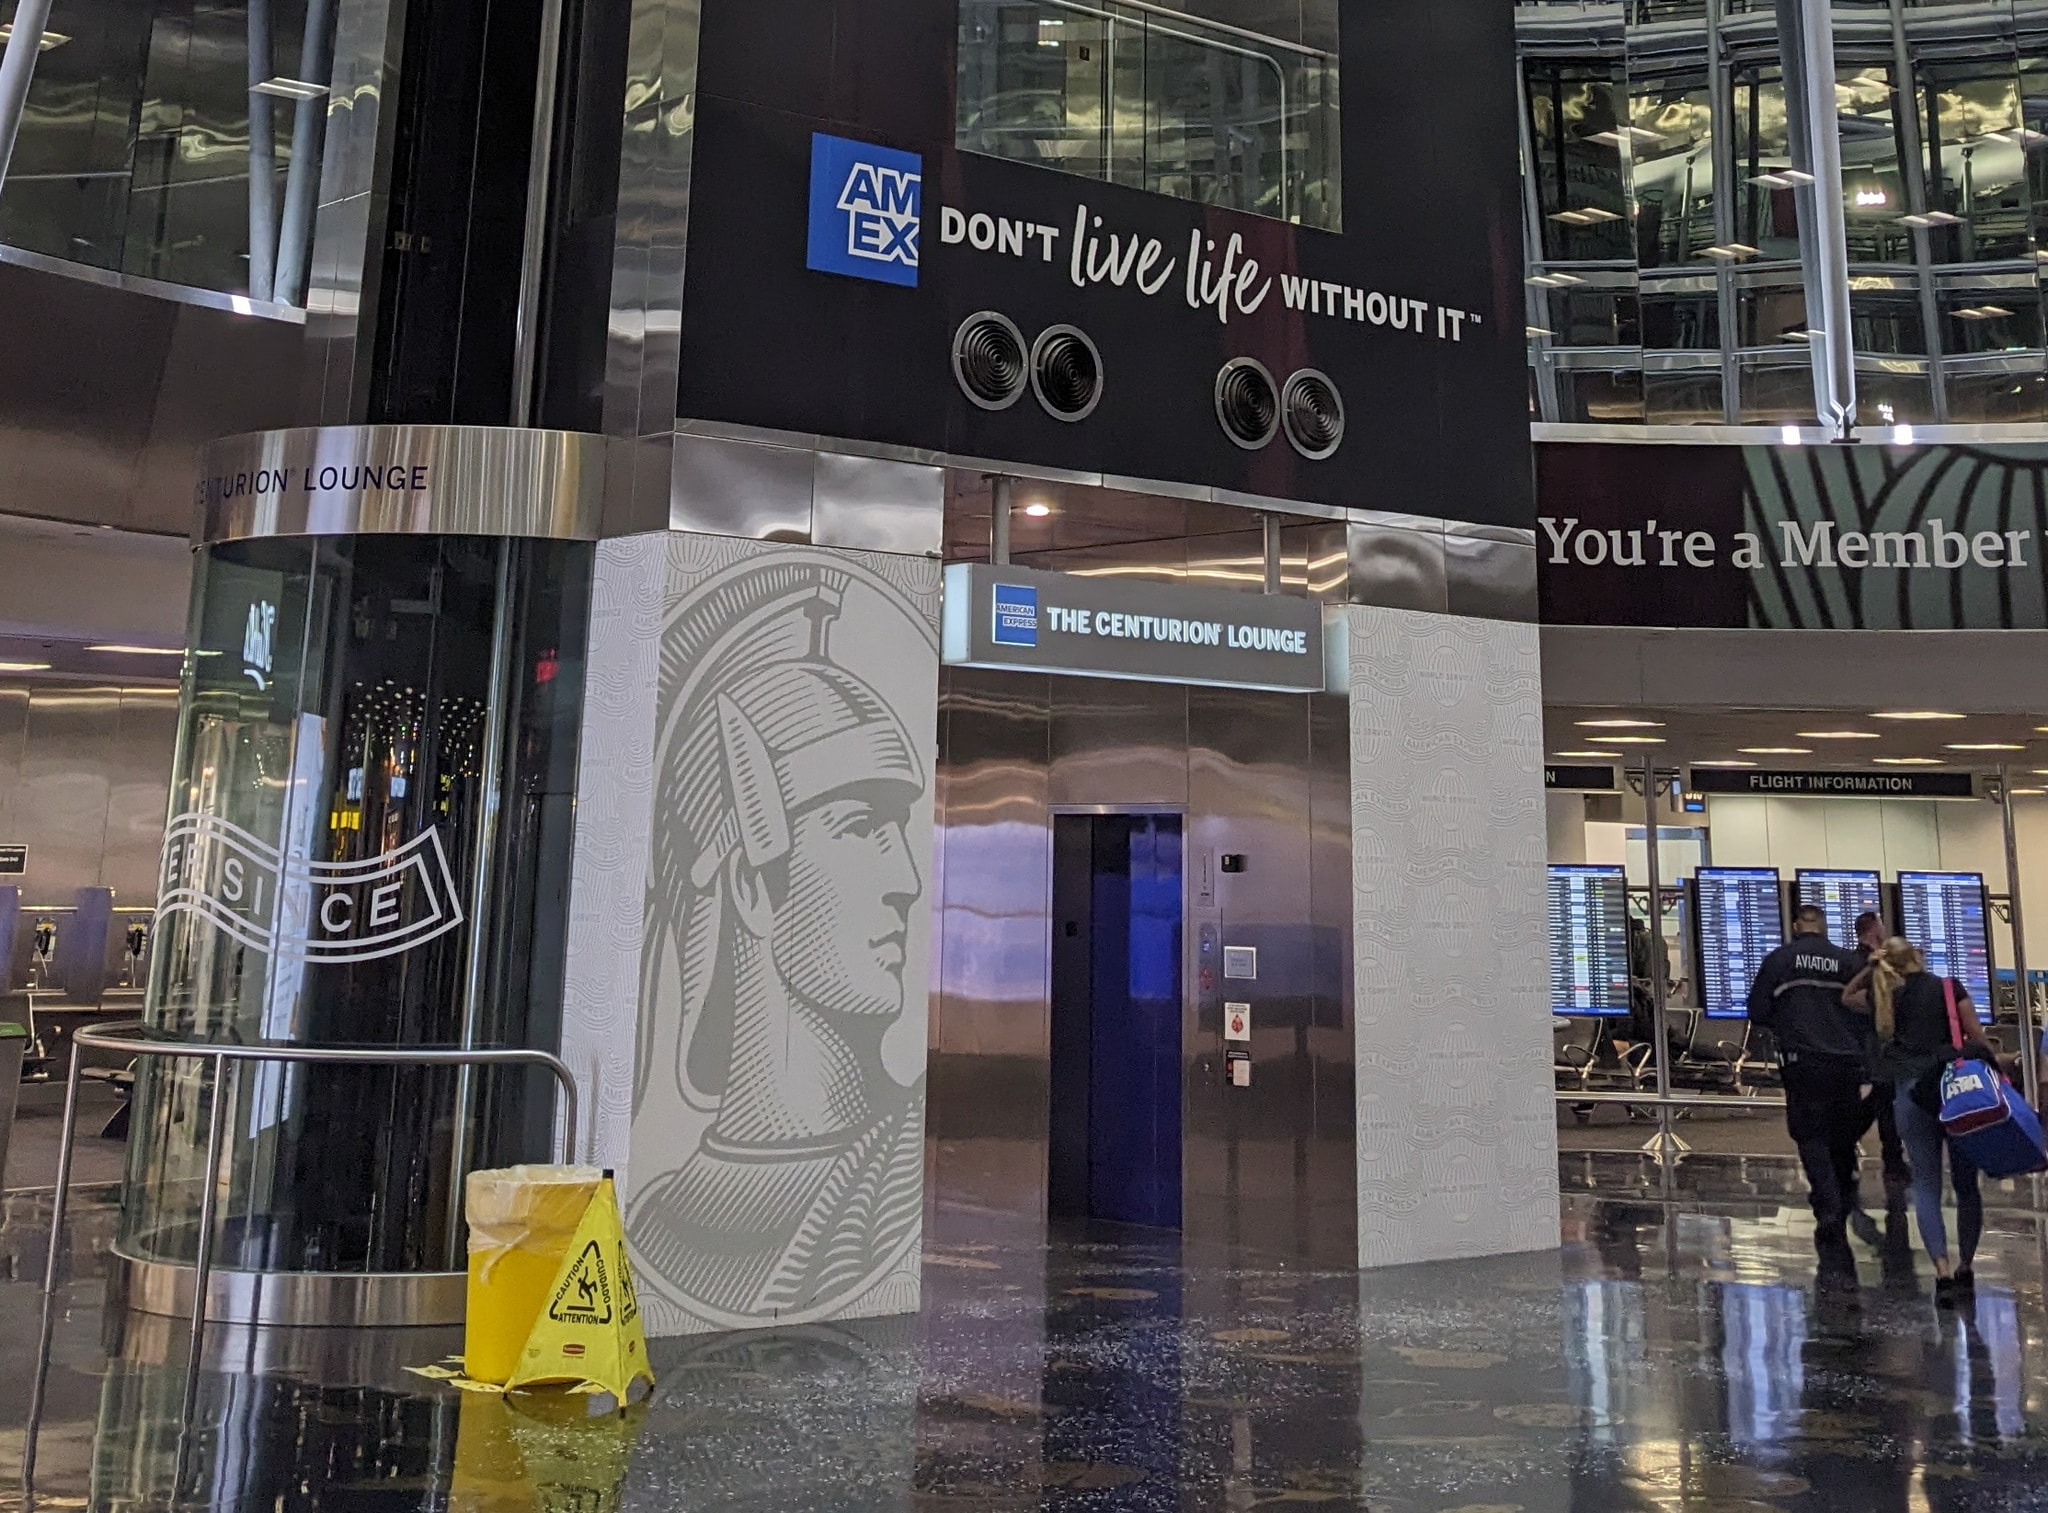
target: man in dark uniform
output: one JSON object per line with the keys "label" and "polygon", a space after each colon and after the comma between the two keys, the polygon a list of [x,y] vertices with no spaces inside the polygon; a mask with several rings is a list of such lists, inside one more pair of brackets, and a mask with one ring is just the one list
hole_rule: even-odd
{"label": "man in dark uniform", "polygon": [[[1878,1128],[1885,1184],[1889,1189],[1902,1190],[1910,1183],[1911,1173],[1897,1127],[1894,1102],[1895,1086],[1892,1082],[1874,1082],[1865,1101],[1858,1142],[1874,1123]],[[1856,944],[1849,952],[1851,977],[1867,967],[1887,936],[1887,931],[1880,916],[1875,911],[1864,911],[1855,921]]]}
{"label": "man in dark uniform", "polygon": [[1849,952],[1827,939],[1825,914],[1817,907],[1802,904],[1793,915],[1792,938],[1765,957],[1750,993],[1747,1010],[1752,1023],[1773,1031],[1778,1043],[1786,1098],[1786,1123],[1808,1180],[1815,1221],[1815,1240],[1824,1272],[1853,1275],[1854,1263],[1845,1234],[1854,1197],[1863,1106],[1870,1082],[1870,1021],[1844,1006],[1841,993],[1852,975]]}

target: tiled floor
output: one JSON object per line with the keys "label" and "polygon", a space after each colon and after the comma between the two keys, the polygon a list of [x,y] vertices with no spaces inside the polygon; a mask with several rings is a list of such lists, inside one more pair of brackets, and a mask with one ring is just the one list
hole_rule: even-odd
{"label": "tiled floor", "polygon": [[[98,1281],[85,1274],[64,1289],[39,1458],[39,1508],[765,1510],[1243,1509],[1292,1506],[1391,1513],[1561,1513],[2048,1509],[2048,1309],[2043,1297],[2044,1243],[2034,1215],[2009,1206],[1994,1213],[1973,1310],[1940,1313],[1895,1212],[1885,1249],[1861,1248],[1862,1288],[1815,1295],[1805,1212],[1752,1169],[1720,1173],[1690,1162],[1679,1203],[1570,1193],[1560,1252],[1372,1273],[1310,1273],[1229,1255],[1182,1254],[1170,1237],[1079,1231],[1027,1250],[956,1245],[930,1253],[922,1318],[656,1343],[657,1395],[626,1419],[581,1424],[437,1386],[403,1371],[455,1348],[447,1333],[211,1330],[194,1425],[180,1448],[183,1325],[101,1315]],[[14,1198],[0,1236],[0,1458],[19,1454],[37,1326],[45,1199]],[[104,1201],[82,1212],[72,1254],[88,1258],[112,1228]],[[20,1489],[0,1482],[0,1509],[20,1506]]]}

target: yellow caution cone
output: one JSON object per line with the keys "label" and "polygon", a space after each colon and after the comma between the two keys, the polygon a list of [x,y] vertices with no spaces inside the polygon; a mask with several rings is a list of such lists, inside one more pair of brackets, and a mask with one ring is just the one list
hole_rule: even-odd
{"label": "yellow caution cone", "polygon": [[621,1408],[635,1399],[635,1383],[654,1383],[614,1185],[608,1172],[593,1194],[566,1251],[542,1309],[505,1386],[509,1389],[545,1384],[610,1394]]}

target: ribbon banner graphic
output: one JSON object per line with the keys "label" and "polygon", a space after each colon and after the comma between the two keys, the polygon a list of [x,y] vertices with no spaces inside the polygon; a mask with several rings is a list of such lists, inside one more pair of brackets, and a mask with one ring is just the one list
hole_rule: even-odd
{"label": "ribbon banner graphic", "polygon": [[167,830],[160,877],[158,921],[178,913],[192,913],[241,943],[276,956],[320,963],[362,962],[397,954],[461,926],[465,919],[437,827],[431,827],[398,848],[360,861],[332,863],[285,855],[250,832],[213,815],[189,812],[175,816]]}

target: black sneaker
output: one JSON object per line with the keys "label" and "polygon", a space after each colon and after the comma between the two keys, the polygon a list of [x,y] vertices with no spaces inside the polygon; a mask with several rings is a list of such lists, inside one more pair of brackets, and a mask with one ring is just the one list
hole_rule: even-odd
{"label": "black sneaker", "polygon": [[1972,1268],[1966,1266],[1955,1272],[1952,1279],[1959,1294],[1974,1294],[1974,1273]]}
{"label": "black sneaker", "polygon": [[1956,1277],[1937,1277],[1935,1284],[1935,1301],[1938,1308],[1956,1308],[1959,1290]]}
{"label": "black sneaker", "polygon": [[1865,1211],[1858,1209],[1851,1213],[1847,1222],[1848,1229],[1860,1240],[1874,1247],[1882,1244],[1883,1236],[1874,1218]]}

